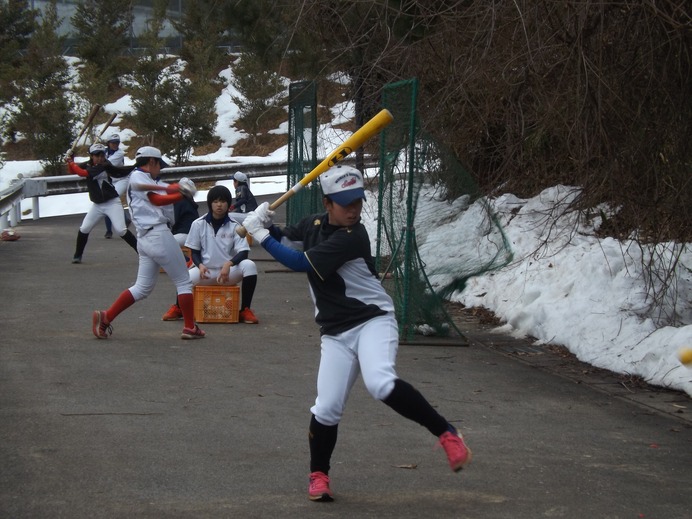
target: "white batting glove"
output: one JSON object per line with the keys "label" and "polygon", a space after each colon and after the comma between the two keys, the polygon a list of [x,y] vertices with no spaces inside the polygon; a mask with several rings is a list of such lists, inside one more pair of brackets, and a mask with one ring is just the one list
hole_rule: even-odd
{"label": "white batting glove", "polygon": [[269,231],[265,228],[263,223],[257,213],[254,211],[249,213],[243,222],[243,226],[250,235],[261,244],[269,235]]}
{"label": "white batting glove", "polygon": [[252,212],[258,217],[264,228],[268,228],[272,226],[273,222],[273,216],[275,215],[275,211],[269,209],[269,205],[268,202],[263,202]]}

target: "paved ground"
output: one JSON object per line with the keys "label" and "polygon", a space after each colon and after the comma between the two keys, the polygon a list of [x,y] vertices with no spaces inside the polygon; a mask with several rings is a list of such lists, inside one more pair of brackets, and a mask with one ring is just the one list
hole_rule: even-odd
{"label": "paved ground", "polygon": [[135,280],[136,254],[120,239],[105,240],[100,226],[91,236],[81,265],[70,264],[80,215],[22,223],[19,242],[0,242],[0,292],[2,299],[0,357],[0,517],[133,518],[301,517],[614,518],[692,518],[692,404],[684,394],[659,390],[585,366],[566,355],[494,334],[467,313],[454,313],[471,346],[400,346],[398,373],[419,388],[465,434],[474,452],[474,463],[457,475],[448,470],[443,452],[433,449],[435,438],[370,398],[359,383],[350,400],[332,465],[334,503],[312,503],[306,498],[308,453],[306,437],[319,353],[318,336],[304,275],[288,272],[256,247],[252,249],[261,273],[254,305],[260,325],[203,325],[209,337],[202,341],[180,341],[181,324],[159,320],[174,298],[174,287],[163,273],[154,294],[117,318],[112,338],[99,342],[90,332],[91,311],[104,308]]}

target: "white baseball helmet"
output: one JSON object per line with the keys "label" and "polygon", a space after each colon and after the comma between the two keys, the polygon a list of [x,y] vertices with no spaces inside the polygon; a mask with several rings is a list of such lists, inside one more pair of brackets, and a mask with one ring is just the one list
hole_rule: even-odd
{"label": "white baseball helmet", "polygon": [[144,158],[154,158],[159,160],[160,166],[162,168],[168,167],[168,163],[167,163],[162,159],[162,155],[160,150],[152,146],[145,146],[138,149],[135,155],[135,159]]}
{"label": "white baseball helmet", "polygon": [[337,165],[326,172],[319,178],[323,193],[339,205],[343,206],[347,206],[357,199],[365,199],[364,186],[364,182],[362,174],[359,170],[353,167],[345,165]]}
{"label": "white baseball helmet", "polygon": [[148,158],[155,158],[162,159],[161,151],[159,149],[152,146],[144,146],[139,148],[136,153],[135,158],[141,158],[139,157]]}
{"label": "white baseball helmet", "polygon": [[104,155],[106,151],[106,147],[103,144],[99,143],[95,143],[90,146],[89,151],[90,154],[95,154],[104,153]]}

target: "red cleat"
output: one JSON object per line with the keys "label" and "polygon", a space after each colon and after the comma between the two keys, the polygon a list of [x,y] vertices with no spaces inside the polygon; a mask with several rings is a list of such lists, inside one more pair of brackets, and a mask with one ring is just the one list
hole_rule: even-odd
{"label": "red cleat", "polygon": [[330,482],[328,475],[320,471],[310,473],[309,492],[309,499],[313,501],[319,501],[326,502],[333,501],[333,495],[328,483]]}
{"label": "red cleat", "polygon": [[106,311],[94,311],[92,317],[92,330],[95,336],[100,339],[107,339],[112,333],[112,327],[109,322],[106,315]]}
{"label": "red cleat", "polygon": [[246,306],[246,308],[239,312],[239,320],[241,323],[256,324],[259,322],[257,318],[250,308]]}
{"label": "red cleat", "polygon": [[439,445],[441,445],[445,451],[451,468],[455,472],[460,471],[464,465],[471,461],[472,457],[472,452],[466,445],[461,434],[456,429],[454,434],[450,431],[446,432],[439,437]]}
{"label": "red cleat", "polygon": [[203,331],[195,324],[195,328],[186,328],[184,327],[181,335],[181,339],[189,340],[196,339],[201,339],[205,337],[205,332]]}

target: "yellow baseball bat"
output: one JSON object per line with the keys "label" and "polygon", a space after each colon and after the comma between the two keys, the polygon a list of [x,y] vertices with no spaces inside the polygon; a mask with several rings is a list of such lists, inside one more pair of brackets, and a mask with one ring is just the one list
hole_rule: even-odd
{"label": "yellow baseball bat", "polygon": [[[393,116],[389,110],[383,109],[355,132],[313,169],[307,174],[297,183],[269,206],[270,210],[275,210],[304,187],[315,180],[330,168],[342,160],[356,149],[360,147],[368,140],[378,134],[393,121]],[[240,236],[246,236],[246,230],[242,227],[238,225],[237,232]]]}

